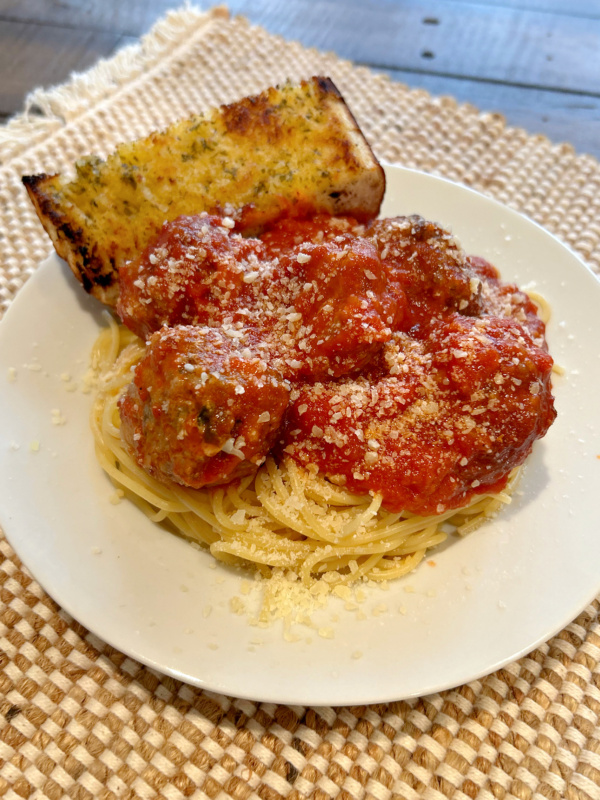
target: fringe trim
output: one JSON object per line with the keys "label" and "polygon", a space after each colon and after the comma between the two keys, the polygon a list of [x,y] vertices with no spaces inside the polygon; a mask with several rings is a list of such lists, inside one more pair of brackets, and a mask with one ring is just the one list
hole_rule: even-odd
{"label": "fringe trim", "polygon": [[160,20],[136,43],[125,47],[108,59],[103,59],[84,73],[73,73],[67,83],[46,89],[40,88],[33,90],[25,99],[24,110],[0,127],[0,164],[4,165],[10,160],[96,106],[100,102],[114,96],[120,88],[146,73],[174,51],[184,41],[211,25],[216,20],[229,19],[229,12],[226,6],[216,6],[205,13],[187,3],[180,8],[170,11]]}

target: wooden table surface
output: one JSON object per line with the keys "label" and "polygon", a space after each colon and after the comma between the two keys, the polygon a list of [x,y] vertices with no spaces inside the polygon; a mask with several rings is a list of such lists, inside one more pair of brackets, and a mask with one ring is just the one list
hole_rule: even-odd
{"label": "wooden table surface", "polygon": [[[600,0],[230,0],[228,7],[270,31],[311,46],[327,50],[390,75],[394,80],[469,102],[482,110],[501,111],[511,123],[525,128],[531,133],[543,133],[555,142],[569,141],[580,152],[600,156]],[[175,0],[0,0],[0,121],[21,110],[26,94],[34,88],[62,83],[72,71],[83,71],[101,57],[108,56],[149,29],[156,19],[181,3]],[[214,4],[206,0],[196,0],[195,5],[206,9]]]}

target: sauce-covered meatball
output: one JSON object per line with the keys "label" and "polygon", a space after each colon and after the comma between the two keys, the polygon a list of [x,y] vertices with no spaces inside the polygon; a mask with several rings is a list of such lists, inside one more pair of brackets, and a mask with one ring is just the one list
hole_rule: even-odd
{"label": "sauce-covered meatball", "polygon": [[234,340],[214,329],[178,326],[160,330],[151,337],[145,355],[136,367],[133,380],[120,401],[123,438],[140,466],[159,480],[173,481],[192,488],[215,485],[252,473],[263,463],[274,441],[288,402],[289,387],[251,346],[239,347]]}
{"label": "sauce-covered meatball", "polygon": [[165,224],[157,238],[143,252],[139,257],[125,264],[119,271],[120,293],[117,310],[124,324],[143,339],[161,327],[182,324],[217,325],[239,305],[244,305],[250,292],[250,284],[243,279],[248,273],[252,274],[264,249],[259,240],[247,239],[232,231],[232,220],[204,214],[195,216],[183,216]]}
{"label": "sauce-covered meatball", "polygon": [[526,330],[512,320],[491,317],[475,318],[454,314],[445,320],[434,320],[421,340],[400,332],[385,348],[385,367],[379,375],[302,386],[289,407],[281,443],[285,451],[304,466],[312,466],[354,492],[365,493],[365,488],[382,494],[384,507],[393,511],[405,510],[418,514],[434,514],[462,506],[482,491],[498,491],[505,486],[510,469],[526,460],[535,439],[545,434],[556,415],[549,388],[552,360],[545,350],[534,345]]}
{"label": "sauce-covered meatball", "polygon": [[545,324],[539,316],[537,306],[526,293],[521,290],[514,284],[506,283],[501,280],[497,269],[486,260],[476,256],[468,256],[468,262],[469,266],[481,280],[481,314],[513,319],[525,328],[537,346],[547,350],[547,344],[545,338]]}
{"label": "sauce-covered meatball", "polygon": [[364,228],[349,218],[316,217],[310,220],[286,220],[273,227],[261,237],[268,254],[279,262],[264,295],[270,300],[272,294],[279,294],[282,312],[271,337],[275,351],[287,354],[285,363],[292,367],[290,376],[312,379],[336,377],[361,370],[391,337],[393,329],[400,326],[406,312],[406,299],[399,283],[383,263],[373,243],[363,238]]}
{"label": "sauce-covered meatball", "polygon": [[417,215],[406,217],[398,217],[374,221],[367,229],[366,236],[375,244],[384,263],[400,283],[409,300],[409,313],[406,318],[406,329],[429,320],[432,314],[454,309],[466,315],[477,315],[481,309],[481,279],[472,267],[461,247],[451,233]]}

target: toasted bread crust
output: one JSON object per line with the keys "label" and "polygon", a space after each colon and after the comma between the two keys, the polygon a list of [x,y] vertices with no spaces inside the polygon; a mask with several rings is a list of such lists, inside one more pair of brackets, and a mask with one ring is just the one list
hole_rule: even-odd
{"label": "toasted bread crust", "polygon": [[[22,180],[39,218],[50,238],[58,255],[66,261],[87,292],[93,294],[110,305],[116,304],[118,273],[116,263],[112,260],[107,261],[100,256],[83,227],[75,224],[74,217],[61,204],[60,197],[54,190],[54,186],[61,176],[41,174],[36,176],[24,176]],[[114,302],[110,299],[114,295]]]}
{"label": "toasted bread crust", "polygon": [[257,233],[267,224],[284,215],[298,216],[310,213],[352,214],[363,221],[377,216],[385,188],[385,175],[337,89],[329,78],[313,78],[296,86],[288,84],[179,122],[144,139],[121,145],[104,161],[94,156],[78,161],[76,179],[67,182],[61,175],[24,176],[23,182],[57,253],[66,260],[86,290],[102,301],[114,306],[118,296],[118,267],[142,250],[166,222],[181,215],[205,212],[233,215],[237,229],[246,234]]}

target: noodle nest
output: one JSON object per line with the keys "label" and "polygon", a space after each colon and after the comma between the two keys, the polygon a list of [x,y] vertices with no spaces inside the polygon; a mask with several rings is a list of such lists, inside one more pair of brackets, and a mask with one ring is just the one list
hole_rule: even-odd
{"label": "noodle nest", "polygon": [[507,488],[499,494],[478,495],[468,506],[433,516],[418,516],[408,513],[391,513],[382,508],[380,495],[355,496],[318,475],[311,474],[288,458],[277,464],[271,456],[255,475],[224,486],[196,490],[173,484],[165,485],[146,473],[130,456],[121,439],[118,399],[132,378],[132,371],[144,352],[143,342],[108,314],[110,325],[100,333],[92,351],[92,366],[97,376],[98,389],[91,415],[97,458],[120,494],[133,502],[153,521],[205,548],[221,562],[252,567],[265,577],[283,573],[314,588],[316,582],[334,587],[363,580],[386,581],[412,572],[430,550],[445,540],[450,532],[469,533],[491,517],[509,500],[520,469],[513,470]]}

